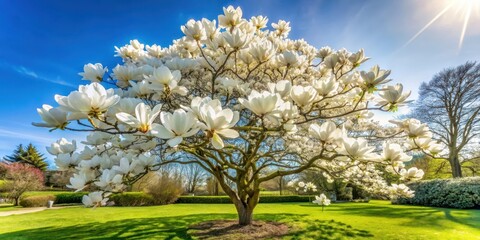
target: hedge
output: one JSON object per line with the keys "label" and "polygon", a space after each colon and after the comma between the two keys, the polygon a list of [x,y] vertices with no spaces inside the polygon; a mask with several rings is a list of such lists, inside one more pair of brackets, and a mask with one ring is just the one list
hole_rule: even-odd
{"label": "hedge", "polygon": [[415,182],[407,184],[411,189],[415,191],[415,196],[412,198],[400,198],[392,200],[392,203],[397,204],[407,204],[438,207],[457,208],[480,208],[480,177],[465,177],[467,178],[444,179],[439,179]]}
{"label": "hedge", "polygon": [[48,201],[53,201],[55,200],[55,196],[51,195],[40,195],[38,196],[31,196],[23,198],[20,200],[19,205],[23,207],[46,207],[48,203]]}
{"label": "hedge", "polygon": [[142,192],[126,192],[124,193],[120,193],[109,196],[109,201],[113,201],[115,204],[115,206],[147,206],[154,205],[154,198],[150,195],[146,193]]}
{"label": "hedge", "polygon": [[88,193],[80,192],[72,192],[70,193],[63,193],[55,194],[55,204],[61,204],[78,203],[82,203],[83,194],[84,195]]}
{"label": "hedge", "polygon": [[232,203],[231,199],[227,196],[180,196],[175,203]]}
{"label": "hedge", "polygon": [[[155,205],[156,201],[151,195],[143,192],[124,192],[126,193],[113,194],[109,197],[109,201],[113,201],[116,206],[144,206]],[[27,195],[24,199],[29,199],[35,197],[49,196],[53,198],[55,204],[82,203],[82,197],[87,193],[83,192],[61,192],[53,195],[51,192],[46,192],[45,196],[37,194],[30,196]],[[232,203],[231,199],[227,196],[180,196],[175,203]],[[301,195],[296,195],[278,196],[273,195],[269,196],[260,196],[259,203],[270,203],[293,202],[308,202],[313,200],[315,196]]]}
{"label": "hedge", "polygon": [[[176,202],[177,203],[232,203],[231,199],[227,196],[180,196]],[[279,196],[275,196],[260,196],[259,203],[269,203],[292,202],[309,202],[315,198],[312,196],[307,196],[303,195],[301,196],[297,195]]]}

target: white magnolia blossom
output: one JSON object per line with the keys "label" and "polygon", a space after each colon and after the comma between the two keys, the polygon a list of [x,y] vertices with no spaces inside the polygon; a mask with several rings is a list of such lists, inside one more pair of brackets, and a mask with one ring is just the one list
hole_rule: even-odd
{"label": "white magnolia blossom", "polygon": [[112,167],[112,170],[116,171],[118,173],[123,175],[127,175],[132,174],[132,173],[136,166],[137,162],[133,162],[127,157],[123,157],[122,159],[121,157],[119,164]]}
{"label": "white magnolia blossom", "polygon": [[314,85],[313,86],[317,91],[318,95],[325,97],[336,93],[336,89],[338,88],[339,84],[332,75],[329,77],[314,81]]}
{"label": "white magnolia blossom", "polygon": [[75,173],[73,177],[70,178],[70,184],[67,185],[68,188],[77,189],[75,190],[79,191],[85,188],[88,180],[87,181],[87,177],[83,174],[79,174]]}
{"label": "white magnolia blossom", "polygon": [[287,183],[287,187],[293,187],[295,184],[295,180],[292,180]]}
{"label": "white magnolia blossom", "polygon": [[252,45],[249,49],[249,52],[252,57],[259,63],[268,61],[269,60],[275,55],[275,50],[274,46],[271,42],[267,41],[268,42],[257,42]]}
{"label": "white magnolia blossom", "polygon": [[281,80],[276,83],[269,83],[268,85],[270,92],[279,94],[282,98],[288,97],[290,93],[292,85],[290,81],[286,80]]}
{"label": "white magnolia blossom", "polygon": [[368,142],[364,139],[360,138],[357,139],[353,138],[343,138],[343,143],[341,147],[338,152],[345,155],[346,156],[351,159],[369,160],[374,158],[373,154],[372,153],[374,149],[373,147],[368,146]]}
{"label": "white magnolia blossom", "polygon": [[278,62],[279,66],[292,67],[296,67],[300,65],[305,61],[305,57],[304,56],[300,56],[297,54],[291,51],[286,51],[281,54],[278,55],[276,61]]}
{"label": "white magnolia blossom", "polygon": [[390,70],[381,70],[379,66],[375,65],[371,70],[367,72],[365,71],[361,71],[360,74],[361,78],[363,81],[363,86],[370,91],[373,91],[378,86],[387,83],[392,80],[386,78],[390,75]]}
{"label": "white magnolia blossom", "polygon": [[335,69],[335,68],[339,62],[339,57],[337,53],[331,53],[331,54],[326,57],[325,57],[323,62],[324,66],[328,69]]}
{"label": "white magnolia blossom", "polygon": [[319,49],[317,55],[319,58],[324,59],[329,56],[329,55],[333,53],[333,51],[330,47],[326,46],[328,47],[323,47]]}
{"label": "white magnolia blossom", "polygon": [[326,206],[330,205],[331,201],[325,196],[326,195],[322,193],[322,194],[318,195],[320,196],[315,196],[315,200],[311,202],[317,204],[321,206]]}
{"label": "white magnolia blossom", "polygon": [[151,130],[153,122],[160,112],[162,105],[157,105],[152,109],[147,104],[141,103],[136,106],[135,111],[135,117],[130,114],[122,112],[115,115],[119,120],[143,133],[145,133]]}
{"label": "white magnolia blossom", "polygon": [[152,75],[147,76],[145,80],[151,83],[150,88],[154,90],[161,91],[167,96],[173,93],[176,93],[183,96],[187,94],[188,90],[182,86],[178,86],[178,82],[179,82],[181,78],[181,74],[179,70],[171,71],[165,66],[161,66],[161,67],[154,69]]}
{"label": "white magnolia blossom", "polygon": [[428,141],[428,146],[424,147],[430,154],[435,155],[436,155],[444,151],[445,149],[443,145],[437,142],[433,141]]}
{"label": "white magnolia blossom", "polygon": [[393,143],[389,143],[387,142],[383,144],[383,151],[381,155],[380,156],[381,160],[392,162],[405,162],[409,161],[413,158],[412,157],[404,153],[404,152],[400,145]]}
{"label": "white magnolia blossom", "polygon": [[55,160],[55,164],[58,168],[58,169],[62,171],[67,170],[74,168],[80,163],[81,159],[78,153],[73,154],[67,153],[61,153],[59,154],[58,154],[54,160]]}
{"label": "white magnolia blossom", "polygon": [[94,207],[103,206],[107,204],[108,198],[104,198],[103,195],[104,193],[101,191],[95,191],[97,192],[92,192],[87,195],[83,196],[82,201],[83,204],[88,207]]}
{"label": "white magnolia blossom", "polygon": [[242,18],[243,13],[240,7],[235,8],[232,6],[230,6],[226,8],[224,7],[223,9],[224,15],[219,15],[218,17],[219,25],[226,28],[232,28],[239,25],[243,23]]}
{"label": "white magnolia blossom", "polygon": [[365,57],[364,50],[365,49],[361,49],[357,52],[352,54],[348,57],[348,59],[353,65],[357,65],[361,64],[371,58],[367,57]]}
{"label": "white magnolia blossom", "polygon": [[409,138],[431,138],[432,135],[427,125],[423,124],[419,121],[415,119],[407,119],[402,121],[394,120],[390,120],[390,122],[396,125],[407,133]]}
{"label": "white magnolia blossom", "polygon": [[381,98],[378,102],[377,104],[381,106],[389,106],[388,109],[394,111],[399,107],[397,106],[403,105],[411,101],[406,101],[406,99],[410,96],[411,92],[403,93],[403,86],[402,84],[398,84],[394,86],[388,86],[383,89],[379,94]]}
{"label": "white magnolia blossom", "polygon": [[261,16],[255,16],[251,17],[250,21],[258,30],[267,27],[268,19],[269,18],[259,15]]}
{"label": "white magnolia blossom", "polygon": [[327,121],[320,126],[317,124],[311,124],[309,128],[309,134],[314,138],[321,140],[322,142],[331,143],[337,140],[337,139],[341,137],[342,133],[340,129],[337,129],[336,125],[332,122],[331,121]]}
{"label": "white magnolia blossom", "polygon": [[117,65],[113,70],[113,78],[117,79],[117,86],[122,87],[128,87],[130,81],[136,81],[142,79],[142,74],[141,69],[131,65]]}
{"label": "white magnolia blossom", "polygon": [[98,181],[94,182],[97,186],[103,189],[111,191],[116,191],[120,190],[123,186],[123,176],[122,174],[118,174],[115,170],[105,169],[102,173],[102,175],[100,176]]}
{"label": "white magnolia blossom", "polygon": [[50,105],[44,104],[41,108],[37,108],[37,112],[41,117],[44,122],[40,123],[32,123],[34,126],[51,128],[56,129],[64,129],[68,123],[67,118],[67,112],[64,111],[58,108],[54,108]]}
{"label": "white magnolia blossom", "polygon": [[186,25],[182,26],[181,28],[182,32],[186,35],[187,39],[193,40],[197,41],[204,40],[207,38],[205,29],[204,29],[202,21],[189,20]]}
{"label": "white magnolia blossom", "polygon": [[140,98],[125,97],[121,99],[118,103],[111,107],[107,113],[109,116],[115,118],[116,113],[123,112],[127,113],[131,115],[135,115],[135,110],[137,105],[143,102]]}
{"label": "white magnolia blossom", "polygon": [[304,192],[316,192],[317,190],[317,186],[311,182],[307,182],[306,184],[305,182],[304,188]]}
{"label": "white magnolia blossom", "polygon": [[292,187],[296,189],[294,190],[298,192],[302,191],[306,193],[310,193],[315,192],[317,191],[317,187],[314,183],[310,182],[306,182],[306,183],[302,181],[298,181],[298,179],[296,179],[289,181],[287,184],[288,187]]}
{"label": "white magnolia blossom", "polygon": [[237,29],[232,32],[223,32],[222,34],[225,40],[231,48],[235,49],[236,50],[243,49],[250,40],[250,39],[249,35],[246,34],[242,31]]}
{"label": "white magnolia blossom", "polygon": [[275,30],[275,34],[280,37],[287,37],[290,31],[291,31],[291,27],[289,25],[290,23],[283,20],[281,20],[277,23],[272,23],[272,26]]}
{"label": "white magnolia blossom", "polygon": [[71,142],[67,142],[69,141],[64,138],[62,138],[51,144],[51,146],[46,148],[49,153],[53,155],[57,155],[67,153],[69,154],[74,152],[76,149],[76,141],[74,140]]}
{"label": "white magnolia blossom", "polygon": [[104,67],[101,63],[98,63],[94,64],[90,63],[85,65],[84,66],[84,72],[79,73],[80,76],[82,76],[82,80],[88,80],[94,82],[101,82],[106,72],[108,72],[108,68]]}
{"label": "white magnolia blossom", "polygon": [[[100,63],[85,65],[81,77],[92,82],[65,96],[55,95],[58,107],[44,105],[37,110],[43,121],[33,125],[54,130],[78,131],[87,133],[81,147],[62,138],[47,149],[53,155],[58,169],[75,171],[68,187],[79,191],[85,189],[97,192],[85,197],[85,205],[102,206],[108,193],[125,191],[128,185],[149,172],[158,170],[169,162],[197,163],[220,178],[231,197],[241,202],[256,194],[262,181],[317,166],[329,183],[340,177],[361,186],[367,191],[385,195],[412,196],[412,192],[404,185],[389,186],[383,177],[382,169],[401,176],[404,181],[420,179],[422,170],[405,169],[405,162],[411,159],[410,152],[421,152],[428,155],[441,154],[443,146],[435,141],[427,125],[413,119],[393,121],[394,127],[382,127],[370,120],[374,112],[395,110],[407,103],[409,94],[400,84],[390,86],[389,71],[376,66],[366,71],[360,71],[368,58],[363,49],[353,52],[343,49],[335,50],[329,47],[316,48],[302,39],[294,40],[287,35],[291,32],[290,23],[282,20],[267,26],[268,18],[263,16],[244,18],[241,8],[228,5],[216,19],[189,20],[181,29],[184,35],[168,46],[146,45],[135,39],[115,50],[115,56],[121,58],[118,65],[106,67]],[[316,189],[312,183],[294,182],[292,187],[311,190]],[[396,140],[374,146],[367,141],[388,139],[395,135]],[[112,69],[112,74],[106,75],[108,69]],[[107,83],[115,88],[106,89]]]}
{"label": "white magnolia blossom", "polygon": [[270,92],[266,91],[260,93],[254,90],[249,94],[248,99],[246,99],[240,98],[239,101],[241,104],[256,114],[260,116],[270,113],[274,110],[279,100],[279,96]]}
{"label": "white magnolia blossom", "polygon": [[302,86],[293,86],[291,90],[291,97],[300,107],[306,106],[312,103],[317,95],[317,92],[313,87],[309,86],[304,87]]}
{"label": "white magnolia blossom", "polygon": [[224,143],[221,137],[222,136],[226,138],[237,138],[239,135],[239,133],[231,128],[238,122],[239,118],[238,112],[234,112],[229,109],[222,109],[221,106],[214,104],[208,104],[216,101],[211,101],[207,104],[204,103],[199,106],[200,109],[199,118],[201,121],[199,124],[200,128],[205,132],[211,143],[216,149],[220,149],[224,147]]}
{"label": "white magnolia blossom", "polygon": [[413,167],[407,170],[405,169],[401,169],[400,171],[401,179],[404,180],[418,180],[422,178],[424,174],[424,171],[415,167]]}
{"label": "white magnolia blossom", "polygon": [[189,137],[195,134],[199,131],[199,128],[196,120],[191,112],[186,112],[182,109],[177,109],[173,114],[164,112],[160,113],[160,117],[162,125],[158,125],[152,130],[152,134],[160,138],[164,139],[168,139],[167,143],[172,147],[175,147],[183,141],[183,138]]}
{"label": "white magnolia blossom", "polygon": [[392,199],[394,199],[400,197],[404,197],[409,198],[413,197],[414,193],[415,192],[411,190],[404,184],[392,184],[391,188],[390,186],[389,189],[389,193]]}
{"label": "white magnolia blossom", "polygon": [[239,82],[234,79],[228,78],[221,78],[217,79],[220,84],[219,83],[219,87],[225,89],[228,94],[233,94],[234,90],[238,88],[240,84]]}
{"label": "white magnolia blossom", "polygon": [[132,97],[147,97],[153,92],[148,82],[144,80],[139,82],[130,81],[130,85],[131,87],[129,90],[129,95]]}
{"label": "white magnolia blossom", "polygon": [[105,144],[112,139],[112,135],[107,133],[99,132],[94,132],[87,135],[86,140],[88,141],[83,141],[80,143],[87,145],[97,146]]}
{"label": "white magnolia blossom", "polygon": [[114,94],[114,90],[110,89],[106,90],[103,86],[95,82],[88,85],[81,85],[77,91],[73,91],[67,96],[55,95],[55,99],[60,106],[61,109],[71,114],[68,117],[69,120],[77,119],[81,119],[91,117],[99,117],[103,115],[107,110],[110,107],[118,102],[120,98],[119,96]]}

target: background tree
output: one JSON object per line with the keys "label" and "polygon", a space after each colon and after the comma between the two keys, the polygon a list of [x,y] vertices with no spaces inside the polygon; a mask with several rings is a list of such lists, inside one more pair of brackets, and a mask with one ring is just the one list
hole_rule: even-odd
{"label": "background tree", "polygon": [[[359,122],[372,111],[395,111],[404,104],[410,93],[404,91],[402,84],[388,85],[390,71],[374,66],[365,72],[356,69],[368,60],[363,50],[352,52],[342,49],[335,51],[328,47],[317,49],[303,40],[289,40],[290,23],[280,20],[267,29],[268,18],[261,16],[244,19],[242,9],[230,6],[215,20],[189,21],[181,28],[185,36],[164,49],[158,45],[146,46],[135,40],[115,51],[124,62],[114,67],[112,75],[104,77],[108,69],[99,63],[85,65],[81,77],[92,82],[65,96],[56,95],[57,109],[45,104],[38,111],[44,121],[34,125],[56,129],[89,132],[82,151],[61,147],[74,144],[59,140],[55,145],[56,164],[62,168],[75,168],[76,172],[70,180],[70,188],[80,190],[88,186],[97,187],[99,191],[86,196],[92,206],[106,204],[95,196],[107,197],[109,193],[122,191],[149,172],[167,164],[197,164],[217,180],[218,185],[233,202],[238,213],[239,225],[252,224],[253,212],[259,201],[260,184],[282,176],[297,174],[308,169],[316,169],[333,178],[354,178],[358,182],[368,182],[371,191],[412,196],[407,188],[387,185],[375,168],[375,164],[383,164],[387,170],[401,175],[404,180],[419,179],[423,173],[417,169],[405,170],[401,162],[410,160],[401,145],[386,142],[379,153],[364,139],[348,133],[349,122]],[[424,141],[429,141],[428,129],[417,120],[400,121],[393,135],[377,136],[384,140],[393,136]],[[116,85],[117,89],[104,89],[103,82]],[[423,150],[429,151],[428,143]]]}
{"label": "background tree", "polygon": [[14,163],[15,162],[28,164],[45,172],[49,164],[45,161],[46,159],[43,154],[40,154],[36,147],[31,143],[29,143],[25,149],[22,144],[18,145],[17,147],[14,151],[12,155],[4,157],[4,160]]}
{"label": "background tree", "polygon": [[60,188],[65,189],[73,172],[72,170],[63,171],[53,170],[48,171],[48,170],[44,172],[45,182],[45,186],[55,188]]}
{"label": "background tree", "polygon": [[415,103],[412,111],[411,116],[420,120],[428,124],[434,135],[434,139],[442,143],[445,147],[446,151],[442,151],[439,156],[431,156],[438,159],[440,158],[448,161],[451,167],[453,177],[462,177],[462,163],[466,163],[478,159],[478,156],[470,154],[468,150],[471,144],[478,144],[478,140],[480,132],[480,65],[475,62],[468,62],[457,67],[445,69],[437,74],[427,83],[423,83],[420,88],[419,94],[419,98]]}
{"label": "background tree", "polygon": [[184,191],[182,184],[183,180],[183,177],[177,169],[171,168],[161,169],[157,171],[153,171],[149,172],[144,176],[133,184],[131,190],[137,192],[144,192],[152,196],[154,204],[159,204],[163,205],[166,204],[174,203],[178,198]]}
{"label": "background tree", "polygon": [[42,171],[28,164],[18,163],[0,163],[0,168],[4,169],[5,175],[5,181],[2,185],[2,191],[7,193],[7,197],[14,199],[14,205],[17,206],[19,202],[20,196],[27,191],[37,190],[43,187],[44,176]]}
{"label": "background tree", "polygon": [[221,191],[218,181],[214,176],[207,176],[206,181],[206,190],[210,196],[211,195],[218,196],[219,194],[223,194],[225,193]]}
{"label": "background tree", "polygon": [[206,180],[206,173],[204,169],[200,166],[196,164],[189,164],[185,166],[184,165],[182,173],[183,173],[185,184],[185,189],[187,193],[195,193],[195,192],[199,186],[200,187]]}
{"label": "background tree", "polygon": [[4,160],[11,162],[19,162],[23,160],[23,156],[26,154],[25,150],[23,146],[23,144],[19,144],[13,152],[13,154],[8,156],[6,156],[5,155]]}

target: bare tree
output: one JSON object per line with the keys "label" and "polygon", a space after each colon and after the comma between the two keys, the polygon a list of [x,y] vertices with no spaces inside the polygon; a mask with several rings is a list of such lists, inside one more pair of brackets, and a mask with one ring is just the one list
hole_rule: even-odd
{"label": "bare tree", "polygon": [[202,169],[202,167],[196,164],[189,164],[184,166],[183,173],[185,180],[185,189],[187,193],[194,193],[201,184],[205,181],[206,177],[206,171]]}
{"label": "bare tree", "polygon": [[213,176],[208,176],[206,179],[206,188],[209,195],[211,195],[218,196],[221,190],[219,184],[218,180]]}
{"label": "bare tree", "polygon": [[432,80],[427,83],[423,83],[420,88],[419,97],[414,106],[411,116],[429,124],[435,139],[444,144],[448,153],[435,157],[447,160],[450,164],[453,177],[462,177],[461,163],[465,162],[474,161],[478,158],[469,154],[467,150],[475,141],[479,137],[480,131],[480,65],[475,62],[469,62],[454,68],[448,68],[435,75]]}

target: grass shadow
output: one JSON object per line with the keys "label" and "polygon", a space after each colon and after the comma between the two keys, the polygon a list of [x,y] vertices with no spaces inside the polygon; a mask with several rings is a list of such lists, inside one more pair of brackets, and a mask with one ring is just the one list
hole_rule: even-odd
{"label": "grass shadow", "polygon": [[[478,213],[472,212],[462,214],[462,210],[455,209],[428,207],[421,207],[404,205],[400,206],[396,205],[375,205],[366,203],[364,204],[354,204],[347,206],[343,206],[335,207],[336,204],[328,207],[326,211],[336,212],[359,216],[374,217],[381,216],[387,218],[411,219],[411,221],[405,221],[403,224],[407,226],[420,227],[425,227],[426,225],[433,228],[437,228],[441,229],[445,227],[445,223],[441,221],[447,219],[453,222],[475,228],[480,228],[480,210]],[[298,205],[304,207],[317,207],[319,206],[305,205]],[[455,216],[451,213],[455,210]],[[445,219],[441,216],[445,214]]]}
{"label": "grass shadow", "polygon": [[73,225],[67,226],[55,226],[24,230],[2,234],[0,234],[0,239],[192,239],[187,233],[189,224],[215,219],[231,219],[236,216],[232,214],[197,214],[192,215],[169,217],[145,218],[134,218],[111,221],[103,222],[93,222],[86,224],[82,224],[74,225],[75,219],[72,218]]}
{"label": "grass shadow", "polygon": [[[0,234],[0,239],[105,239],[193,239],[188,232],[191,225],[206,221],[224,219],[236,219],[236,214],[194,214],[172,217],[134,218],[103,222],[93,222],[86,224],[74,224],[75,220],[72,216],[72,225],[66,226],[54,226],[23,230],[7,233]],[[300,238],[305,239],[341,239],[345,237],[369,237],[373,236],[368,231],[355,229],[348,225],[337,221],[311,221],[303,219],[308,215],[294,214],[256,214],[255,219],[259,220],[285,222],[290,226],[291,230],[286,237],[296,239]]]}
{"label": "grass shadow", "polygon": [[[475,216],[467,216],[468,218],[472,220],[466,221],[465,219],[461,219],[452,215],[451,211],[453,211],[450,209],[442,209],[446,218],[451,221],[457,223],[469,226],[473,228],[475,228],[480,229],[480,210],[476,212],[478,212],[479,213]],[[463,212],[460,213],[464,213],[463,215],[465,215],[466,214]],[[472,224],[475,223],[477,224]]]}
{"label": "grass shadow", "polygon": [[338,221],[332,220],[316,220],[312,221],[305,226],[300,229],[293,231],[286,236],[290,236],[294,239],[313,239],[336,240],[344,239],[346,238],[350,239],[367,238],[371,238],[375,236],[368,231],[354,228],[347,224]]}

